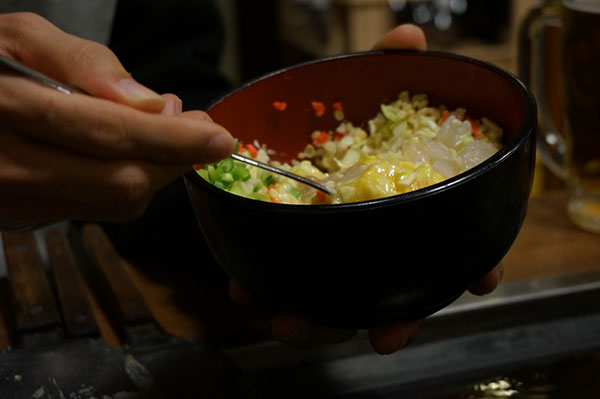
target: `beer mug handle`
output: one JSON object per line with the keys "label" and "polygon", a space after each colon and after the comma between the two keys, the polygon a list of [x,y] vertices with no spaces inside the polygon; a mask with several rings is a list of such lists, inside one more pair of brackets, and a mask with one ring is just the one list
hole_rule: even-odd
{"label": "beer mug handle", "polygon": [[545,69],[542,61],[546,59],[545,48],[548,27],[558,27],[562,26],[560,11],[560,1],[551,0],[543,2],[528,13],[520,26],[518,38],[518,74],[523,83],[533,91],[538,103],[538,125],[537,148],[543,162],[555,175],[564,180],[568,173],[565,160],[567,151],[564,137],[556,127],[551,118],[547,101],[545,82]]}

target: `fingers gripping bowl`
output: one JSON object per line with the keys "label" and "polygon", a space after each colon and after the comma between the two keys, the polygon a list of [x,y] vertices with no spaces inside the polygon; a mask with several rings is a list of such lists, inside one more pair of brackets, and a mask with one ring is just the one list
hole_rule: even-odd
{"label": "fingers gripping bowl", "polygon": [[[214,186],[192,171],[186,174],[185,181],[198,222],[216,259],[231,276],[260,299],[309,316],[322,323],[338,327],[367,328],[382,322],[415,319],[427,316],[452,302],[500,261],[516,238],[525,215],[534,171],[536,107],[533,97],[521,83],[511,75],[491,65],[465,57],[434,52],[395,51],[350,54],[298,65],[259,78],[213,103],[209,110],[210,116],[244,142],[258,141],[277,151],[276,160],[288,161],[304,150],[313,130],[334,129],[339,123],[331,112],[317,116],[309,104],[317,100],[324,103],[343,102],[345,119],[359,125],[374,116],[382,103],[392,101],[403,91],[427,94],[430,104],[443,104],[450,109],[466,108],[473,117],[488,117],[503,128],[502,149],[480,164],[454,177],[409,193],[369,201],[322,205],[295,205],[264,202],[235,195]],[[285,112],[274,111],[272,103],[281,100],[287,103]]]}

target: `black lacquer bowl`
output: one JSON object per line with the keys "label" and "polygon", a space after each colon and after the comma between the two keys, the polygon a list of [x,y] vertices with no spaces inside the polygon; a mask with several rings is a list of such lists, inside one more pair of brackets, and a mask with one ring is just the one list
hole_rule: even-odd
{"label": "black lacquer bowl", "polygon": [[[290,205],[269,203],[243,198],[221,190],[205,181],[193,171],[186,174],[185,181],[198,222],[216,259],[229,274],[260,299],[305,314],[322,323],[338,327],[367,328],[381,322],[422,318],[448,305],[500,262],[516,238],[525,216],[534,172],[536,105],[531,93],[512,75],[489,64],[460,56],[436,52],[394,51],[350,54],[306,63],[278,71],[253,81],[215,102],[208,111],[212,118],[244,142],[258,141],[292,158],[305,147],[313,130],[333,128],[339,124],[329,112],[318,118],[310,105],[312,101],[343,102],[345,118],[359,125],[375,116],[381,103],[393,101],[402,90],[427,94],[431,105],[446,105],[450,110],[462,106],[474,117],[489,117],[504,129],[504,147],[488,160],[468,171],[438,184],[410,193],[372,201],[337,205]],[[287,109],[281,113],[271,106],[274,101],[287,101]]]}

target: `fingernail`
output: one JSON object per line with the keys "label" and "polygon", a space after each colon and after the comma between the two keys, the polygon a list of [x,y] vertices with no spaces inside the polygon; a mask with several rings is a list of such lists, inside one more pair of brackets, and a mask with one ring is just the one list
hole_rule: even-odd
{"label": "fingernail", "polygon": [[204,148],[202,156],[204,162],[210,162],[222,159],[230,155],[233,150],[234,144],[234,140],[232,136],[228,133],[220,133],[213,136],[209,141]]}
{"label": "fingernail", "polygon": [[159,94],[148,88],[140,84],[133,79],[129,78],[124,78],[126,79],[121,79],[118,83],[119,87],[126,97],[137,100],[153,99],[157,98],[162,98]]}
{"label": "fingernail", "polygon": [[167,98],[165,101],[164,107],[161,112],[164,115],[177,115],[181,113],[182,111],[182,101],[178,98]]}

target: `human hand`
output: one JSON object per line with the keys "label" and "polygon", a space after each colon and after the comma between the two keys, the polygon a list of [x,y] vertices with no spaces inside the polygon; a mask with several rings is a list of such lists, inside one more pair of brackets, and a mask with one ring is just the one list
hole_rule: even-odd
{"label": "human hand", "polygon": [[[287,312],[279,314],[273,319],[272,332],[275,339],[296,347],[307,348],[328,344],[345,342],[356,335],[355,330],[333,328],[317,324],[304,316]],[[368,336],[370,342],[375,352],[382,355],[394,353],[407,345],[417,336],[421,322],[421,320],[407,322],[403,321],[378,325],[370,329]],[[468,290],[473,294],[482,295],[492,292],[501,281],[503,273],[503,265],[499,264]],[[250,304],[253,299],[252,295],[232,279],[229,286],[229,295],[233,301],[242,304]]]}
{"label": "human hand", "polygon": [[142,214],[149,200],[157,190],[191,168],[194,163],[211,162],[227,157],[233,149],[234,141],[225,129],[211,121],[206,113],[199,111],[181,112],[181,102],[174,96],[161,96],[136,82],[126,71],[113,53],[105,46],[66,34],[39,16],[28,13],[0,14],[0,53],[23,63],[61,82],[81,89],[91,95],[73,94],[67,95],[0,69],[0,230],[32,229],[61,220],[72,219],[103,221],[121,221],[135,218]]}

